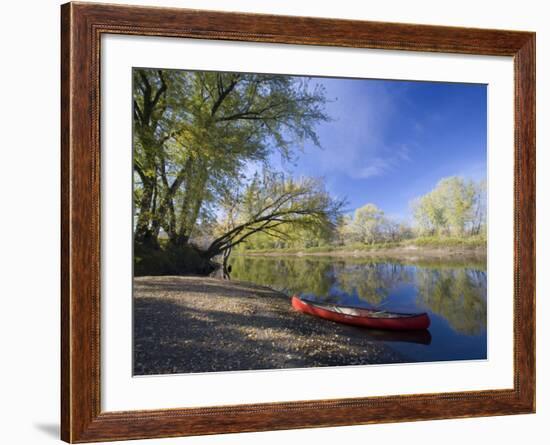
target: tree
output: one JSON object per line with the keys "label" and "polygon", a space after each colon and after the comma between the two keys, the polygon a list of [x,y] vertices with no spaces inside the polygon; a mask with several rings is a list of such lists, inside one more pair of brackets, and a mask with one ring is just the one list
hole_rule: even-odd
{"label": "tree", "polygon": [[487,188],[486,179],[478,183],[475,191],[475,195],[474,199],[475,201],[473,218],[471,228],[471,235],[478,235],[486,232],[487,206]]}
{"label": "tree", "polygon": [[143,70],[135,70],[133,74],[134,91],[133,110],[134,144],[134,170],[137,175],[135,179],[137,193],[135,193],[135,208],[137,212],[137,218],[135,230],[135,237],[142,242],[151,242],[153,237],[149,226],[156,208],[158,186],[157,181],[157,162],[158,154],[167,138],[165,131],[167,102],[166,98],[167,84],[163,71]]}
{"label": "tree", "polygon": [[373,204],[367,204],[355,210],[353,217],[348,216],[340,221],[339,230],[341,238],[343,238],[344,243],[350,243],[357,242],[370,244],[384,240],[386,234],[388,222],[384,215],[383,211]]}
{"label": "tree", "polygon": [[384,214],[375,204],[367,204],[362,207],[356,209],[352,225],[352,229],[357,235],[360,241],[369,244],[371,244],[381,240],[383,234]]}
{"label": "tree", "polygon": [[472,181],[468,181],[460,177],[448,177],[439,181],[435,189],[414,201],[412,205],[416,223],[421,233],[432,235],[458,236],[462,237],[469,234],[479,234],[485,222],[485,196],[483,183],[477,184]]}
{"label": "tree", "polygon": [[291,239],[293,230],[317,230],[321,231],[333,228],[346,202],[332,198],[325,189],[322,181],[314,178],[286,179],[282,174],[264,171],[263,176],[256,175],[240,196],[234,196],[229,201],[234,204],[226,209],[218,229],[218,235],[211,243],[205,254],[209,258],[228,252],[254,235],[262,233],[276,239],[287,240]]}
{"label": "tree", "polygon": [[136,174],[135,207],[136,211],[135,242],[156,244],[161,228],[165,231],[171,243],[175,245],[185,245],[196,231],[197,223],[206,221],[213,215],[216,202],[228,191],[239,186],[244,166],[249,161],[267,162],[269,155],[276,149],[286,161],[294,156],[293,148],[308,139],[320,145],[314,129],[315,124],[328,119],[323,106],[326,101],[323,88],[319,86],[310,87],[309,80],[290,76],[205,72],[189,72],[165,70],[134,69],[134,170]]}
{"label": "tree", "polygon": [[338,244],[343,245],[349,244],[357,241],[357,237],[352,228],[353,217],[348,214],[346,214],[339,217],[336,224],[336,236]]}

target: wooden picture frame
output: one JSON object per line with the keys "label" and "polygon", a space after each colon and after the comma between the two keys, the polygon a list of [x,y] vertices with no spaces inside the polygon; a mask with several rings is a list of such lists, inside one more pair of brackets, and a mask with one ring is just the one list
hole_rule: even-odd
{"label": "wooden picture frame", "polygon": [[[527,413],[535,412],[535,33],[524,32],[280,16],[69,2],[61,7],[61,148],[62,243],[61,248],[61,369],[61,438],[69,443],[301,428]],[[100,181],[100,37],[105,33],[258,42],[506,56],[513,56],[515,74],[514,311],[514,389],[323,400],[126,412],[102,412],[100,402]]]}

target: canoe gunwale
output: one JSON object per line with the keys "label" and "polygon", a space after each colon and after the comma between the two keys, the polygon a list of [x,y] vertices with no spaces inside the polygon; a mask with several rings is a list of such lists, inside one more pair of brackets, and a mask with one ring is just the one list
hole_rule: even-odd
{"label": "canoe gunwale", "polygon": [[[427,330],[431,323],[428,313],[408,314],[402,317],[374,317],[355,315],[343,313],[331,310],[327,308],[294,295],[291,299],[291,305],[297,311],[335,322],[369,328],[387,330]],[[354,308],[348,306],[348,308],[357,309],[362,308]]]}
{"label": "canoe gunwale", "polygon": [[[408,313],[404,313],[389,311],[378,311],[375,309],[365,308],[353,306],[336,304],[329,303],[327,304],[318,303],[310,300],[300,298],[296,296],[292,296],[297,299],[306,304],[311,306],[315,306],[325,310],[331,311],[330,307],[353,309],[361,311],[369,312],[380,312],[398,316],[396,317],[372,317],[357,315],[349,314],[345,314],[347,315],[356,317],[361,318],[377,318],[375,319],[384,318],[412,318],[420,316],[428,316],[428,312]],[[333,311],[337,314],[339,312]]]}

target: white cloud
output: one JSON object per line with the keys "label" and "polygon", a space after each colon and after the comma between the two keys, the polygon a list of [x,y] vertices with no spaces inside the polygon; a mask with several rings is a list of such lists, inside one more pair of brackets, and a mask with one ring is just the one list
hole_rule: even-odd
{"label": "white cloud", "polygon": [[361,168],[357,171],[351,171],[351,177],[356,178],[365,179],[371,177],[380,176],[384,174],[391,169],[390,164],[386,161],[379,158],[375,158],[370,161],[368,166]]}
{"label": "white cloud", "polygon": [[356,179],[365,179],[371,177],[381,176],[391,172],[401,167],[404,162],[411,162],[409,147],[405,144],[403,144],[398,148],[393,149],[385,147],[382,151],[387,155],[384,157],[373,157],[365,159],[365,166],[357,169],[352,169],[350,176]]}
{"label": "white cloud", "polygon": [[309,147],[302,159],[308,164],[310,172],[314,172],[320,175],[342,174],[353,179],[363,179],[384,175],[400,167],[401,163],[410,161],[410,150],[407,144],[390,145],[386,142],[396,115],[398,111],[394,96],[388,93],[385,85],[381,83],[363,83],[359,94],[356,81],[348,81],[325,79],[319,81],[325,85],[328,96],[337,99],[327,105],[327,112],[335,117],[335,121],[323,124],[319,129],[321,142],[325,150],[321,152]]}

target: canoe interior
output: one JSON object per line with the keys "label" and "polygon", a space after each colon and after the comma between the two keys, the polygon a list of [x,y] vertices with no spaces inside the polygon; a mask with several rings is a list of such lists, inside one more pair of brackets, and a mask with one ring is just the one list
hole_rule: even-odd
{"label": "canoe interior", "polygon": [[322,304],[306,300],[300,300],[309,305],[340,314],[359,317],[378,318],[408,318],[417,316],[421,314],[401,313],[397,313],[380,310],[365,309],[361,308],[342,306],[327,304]]}

